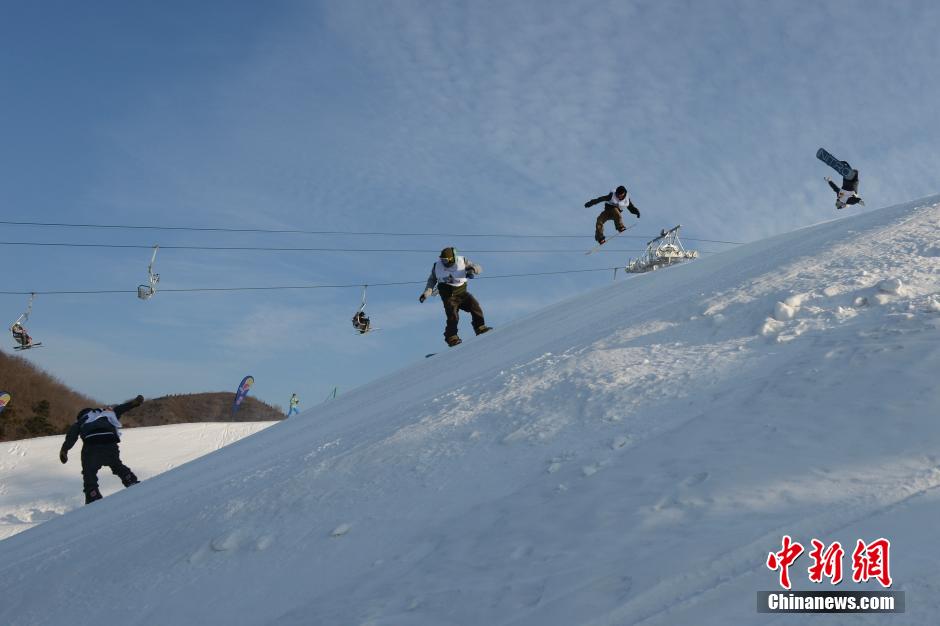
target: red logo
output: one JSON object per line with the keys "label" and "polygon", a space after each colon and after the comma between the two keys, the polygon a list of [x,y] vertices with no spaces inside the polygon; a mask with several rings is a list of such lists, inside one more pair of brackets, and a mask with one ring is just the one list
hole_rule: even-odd
{"label": "red logo", "polygon": [[838,585],[842,579],[842,559],[845,553],[841,545],[838,541],[830,545],[828,549],[824,549],[826,545],[814,538],[811,542],[814,548],[809,554],[814,563],[808,570],[810,582],[822,583],[823,577],[829,578],[832,585]]}
{"label": "red logo", "polygon": [[852,555],[853,563],[853,582],[865,582],[872,578],[876,579],[883,587],[888,588],[892,583],[889,567],[889,561],[890,541],[884,538],[880,538],[866,545],[860,538]]}
{"label": "red logo", "polygon": [[[889,561],[890,541],[884,538],[880,538],[867,544],[859,538],[852,554],[852,580],[856,583],[862,583],[874,578],[884,587],[889,589],[892,584]],[[813,563],[807,570],[810,582],[821,584],[827,577],[832,585],[838,585],[843,579],[843,569],[842,564],[845,551],[841,544],[837,541],[828,546],[814,537],[811,541],[813,549],[808,553]],[[786,589],[791,589],[789,569],[804,552],[804,546],[787,535],[782,536],[782,550],[769,553],[766,562],[767,567],[773,571],[779,571],[779,585]]]}
{"label": "red logo", "polygon": [[791,585],[789,575],[789,568],[803,552],[803,546],[798,543],[791,543],[791,536],[785,535],[782,541],[783,547],[781,551],[777,553],[769,553],[767,560],[767,566],[772,570],[780,570],[779,581],[780,585],[786,589],[790,589]]}

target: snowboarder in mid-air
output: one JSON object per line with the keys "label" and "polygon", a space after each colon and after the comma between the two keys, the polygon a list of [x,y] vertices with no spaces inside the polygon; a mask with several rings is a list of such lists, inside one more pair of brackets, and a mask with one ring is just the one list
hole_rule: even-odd
{"label": "snowboarder in mid-air", "polygon": [[627,209],[639,219],[640,215],[639,209],[633,204],[625,187],[621,185],[607,194],[593,199],[583,204],[586,209],[601,202],[605,202],[605,208],[598,216],[596,221],[595,238],[599,245],[604,244],[606,240],[604,233],[604,224],[608,221],[613,220],[618,232],[623,232],[627,228],[623,222],[622,213],[623,209]]}
{"label": "snowboarder in mid-air", "polygon": [[68,460],[68,452],[80,436],[83,442],[81,454],[82,472],[86,505],[102,498],[98,487],[97,471],[107,465],[114,474],[120,478],[124,486],[128,487],[139,482],[135,474],[121,462],[119,447],[122,426],[119,420],[120,416],[143,403],[143,396],[138,395],[135,399],[115,407],[95,408],[84,408],[77,414],[76,421],[69,429],[59,455],[60,460],[64,465]]}
{"label": "snowboarder in mid-air", "polygon": [[830,187],[836,194],[836,208],[841,209],[849,205],[859,204],[866,205],[858,193],[859,179],[859,172],[846,161],[838,159],[821,147],[817,152],[817,158],[836,170],[842,177],[842,183],[841,188],[834,183],[829,176],[824,177]]}
{"label": "snowboarder in mid-air", "polygon": [[477,336],[492,329],[485,325],[483,310],[477,300],[467,290],[467,281],[482,273],[482,268],[465,257],[457,255],[455,248],[449,247],[442,250],[439,259],[433,266],[424,291],[418,299],[422,303],[437,290],[441,298],[447,319],[444,333],[445,341],[450,348],[462,342],[458,334],[459,310],[471,313],[471,322]]}

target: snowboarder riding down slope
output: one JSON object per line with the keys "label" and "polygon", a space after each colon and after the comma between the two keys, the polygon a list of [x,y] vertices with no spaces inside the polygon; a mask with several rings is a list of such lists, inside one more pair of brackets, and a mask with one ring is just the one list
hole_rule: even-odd
{"label": "snowboarder riding down slope", "polygon": [[471,322],[476,334],[480,335],[492,329],[485,325],[483,310],[475,297],[467,291],[467,281],[482,273],[482,268],[465,257],[457,255],[455,248],[449,247],[442,250],[439,259],[433,266],[424,291],[418,299],[422,304],[436,290],[441,297],[447,320],[444,335],[446,344],[452,348],[462,342],[457,333],[458,329],[459,310],[471,313]]}
{"label": "snowboarder riding down slope", "polygon": [[120,416],[143,403],[143,396],[139,396],[124,404],[113,407],[83,409],[78,413],[75,423],[70,427],[60,451],[59,458],[63,464],[67,463],[69,451],[80,436],[83,442],[81,454],[82,471],[86,504],[102,498],[98,487],[97,472],[104,466],[108,466],[114,474],[120,478],[124,486],[128,487],[139,482],[135,474],[121,462],[119,447],[121,424],[119,420]]}
{"label": "snowboarder riding down slope", "polygon": [[[864,206],[864,202],[858,193],[859,177],[858,170],[853,168],[848,176],[844,176],[842,182],[841,189],[827,176],[825,179],[828,183],[830,187],[837,195],[835,204],[837,209],[842,209],[848,205],[861,204]],[[851,167],[847,162],[841,161],[847,169]]]}
{"label": "snowboarder riding down slope", "polygon": [[633,204],[625,187],[621,185],[606,195],[595,198],[585,203],[583,207],[588,208],[601,202],[605,202],[605,208],[598,216],[596,221],[595,240],[600,244],[605,243],[606,239],[604,235],[604,225],[607,221],[614,220],[617,232],[622,232],[627,229],[623,222],[622,210],[627,209],[639,219],[640,213],[637,207]]}

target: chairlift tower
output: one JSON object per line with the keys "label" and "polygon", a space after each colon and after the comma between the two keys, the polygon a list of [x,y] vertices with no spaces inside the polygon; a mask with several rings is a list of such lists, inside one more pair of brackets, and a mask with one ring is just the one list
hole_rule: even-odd
{"label": "chairlift tower", "polygon": [[648,242],[645,253],[641,256],[631,260],[624,269],[631,273],[642,273],[655,270],[661,267],[670,265],[697,258],[699,253],[693,250],[686,250],[679,237],[679,232],[681,225],[677,226],[669,230],[662,230],[659,236]]}

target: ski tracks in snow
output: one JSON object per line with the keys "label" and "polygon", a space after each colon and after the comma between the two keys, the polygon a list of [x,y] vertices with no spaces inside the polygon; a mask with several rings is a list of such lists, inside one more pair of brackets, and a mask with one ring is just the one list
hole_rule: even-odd
{"label": "ski tracks in snow", "polygon": [[[587,622],[583,626],[619,626],[625,624],[676,624],[674,612],[691,610],[709,595],[729,591],[732,595],[731,602],[740,602],[742,594],[753,593],[756,589],[743,590],[734,588],[734,581],[748,575],[767,569],[763,561],[767,553],[779,546],[782,535],[787,534],[796,537],[825,537],[869,519],[886,513],[916,498],[940,487],[940,465],[933,465],[910,474],[906,478],[886,486],[877,493],[859,496],[860,501],[850,505],[829,508],[825,513],[791,522],[753,539],[747,544],[730,551],[714,555],[705,567],[663,579],[647,589],[639,591],[623,604],[603,615]],[[772,588],[770,577],[765,587]]]}

